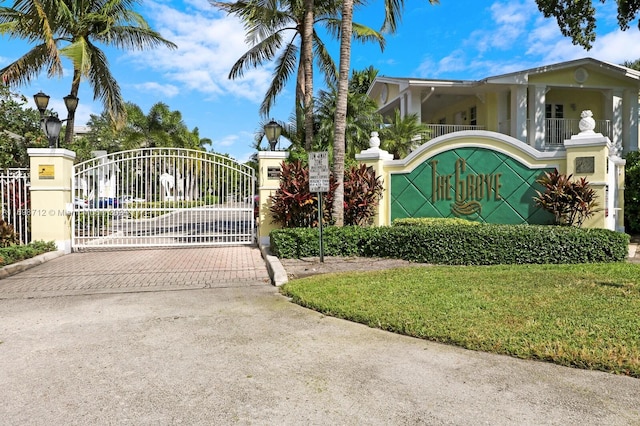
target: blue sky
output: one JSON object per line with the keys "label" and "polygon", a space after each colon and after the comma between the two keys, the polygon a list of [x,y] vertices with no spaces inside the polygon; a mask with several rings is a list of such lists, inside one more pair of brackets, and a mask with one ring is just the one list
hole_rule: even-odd
{"label": "blue sky", "polygon": [[[617,64],[640,58],[640,34],[635,20],[625,33],[617,27],[615,3],[610,0],[605,4],[594,1],[597,11],[597,39],[590,52],[576,46],[560,34],[555,19],[544,19],[533,0],[485,2],[465,0],[442,0],[438,6],[424,1],[407,1],[403,19],[396,34],[386,36],[387,42],[384,52],[374,45],[353,44],[351,69],[363,69],[371,65],[379,70],[379,76],[474,80],[501,74],[584,57],[589,57]],[[246,161],[253,152],[254,135],[260,124],[259,105],[271,79],[272,66],[246,72],[242,80],[229,80],[227,76],[231,66],[247,48],[241,23],[217,11],[205,0],[143,1],[139,10],[153,28],[178,45],[178,50],[157,49],[143,52],[127,52],[105,48],[114,75],[120,85],[124,99],[139,105],[146,113],[155,102],[164,102],[173,110],[180,111],[187,126],[199,128],[200,136],[213,140],[210,150],[229,154],[240,161]],[[48,79],[44,76],[31,84],[16,89],[29,97],[41,90],[51,96],[50,107],[64,116],[62,97],[69,93],[71,82],[71,63],[65,63],[65,76],[59,79]],[[102,110],[101,104],[92,100],[92,93],[87,82],[82,82],[76,125],[84,124],[91,114],[99,114]],[[5,66],[26,52],[30,47],[22,41],[0,37],[0,66]],[[373,0],[366,8],[356,12],[355,20],[376,29],[382,22],[382,0]],[[279,120],[287,120],[292,112],[294,89],[292,80],[277,101],[271,116]],[[338,42],[331,42],[330,47],[337,63]],[[316,73],[316,89],[323,79]],[[0,4],[7,7],[14,2],[4,0]]]}

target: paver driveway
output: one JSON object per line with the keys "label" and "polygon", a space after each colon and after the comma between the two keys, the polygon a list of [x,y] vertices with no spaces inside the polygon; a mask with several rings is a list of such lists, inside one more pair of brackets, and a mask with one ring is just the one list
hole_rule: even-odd
{"label": "paver driveway", "polygon": [[0,298],[37,297],[102,293],[168,290],[254,285],[267,283],[269,279],[265,265],[257,248],[244,246],[230,246],[232,247],[152,249],[141,250],[99,251],[76,253],[60,257],[28,270],[0,281]]}
{"label": "paver driveway", "polygon": [[598,372],[586,371],[472,351],[401,336],[333,318],[293,305],[266,281],[266,269],[256,248],[237,249],[151,250],[65,256],[0,282],[0,424],[5,425],[386,425],[550,425],[640,425],[640,380]]}

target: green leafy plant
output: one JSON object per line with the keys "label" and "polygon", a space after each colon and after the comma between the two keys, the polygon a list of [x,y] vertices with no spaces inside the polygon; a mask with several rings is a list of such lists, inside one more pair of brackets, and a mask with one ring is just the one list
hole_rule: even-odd
{"label": "green leafy plant", "polygon": [[0,218],[0,247],[8,247],[14,245],[20,244],[19,235],[15,231],[12,225],[5,221]]}
{"label": "green leafy plant", "polygon": [[51,241],[47,242],[43,241],[33,241],[28,244],[20,245],[13,245],[0,248],[0,266],[4,266],[18,262],[22,260],[28,259],[44,253],[57,250],[55,242]]}
{"label": "green leafy plant", "polygon": [[[628,255],[629,235],[605,229],[532,225],[511,225],[454,223],[446,220],[414,225],[371,227],[328,227],[324,234],[324,251],[329,256],[357,256],[401,259],[419,263],[458,265],[535,264],[552,264],[624,262]],[[272,253],[281,258],[296,258],[318,256],[318,230],[306,228],[274,229],[270,234]]]}
{"label": "green leafy plant", "polygon": [[586,219],[592,216],[596,211],[597,204],[596,200],[597,196],[595,192],[584,177],[577,180],[572,180],[572,175],[564,175],[555,170],[551,172],[545,172],[536,182],[544,187],[544,192],[536,191],[537,196],[533,198],[536,204],[554,215],[555,224],[580,227]]}
{"label": "green leafy plant", "polygon": [[[270,209],[275,223],[279,223],[286,228],[305,227],[318,227],[318,205],[317,194],[309,192],[309,170],[299,159],[289,163],[281,163],[280,187],[274,195],[270,197],[271,204]],[[328,224],[330,221],[333,196],[337,184],[332,176],[330,176],[330,191],[323,196],[323,218]]]}
{"label": "green leafy plant", "polygon": [[640,234],[640,152],[634,151],[628,153],[625,157],[626,162],[625,167],[625,184],[624,199],[625,203],[624,216],[625,228],[629,234]]}
{"label": "green leafy plant", "polygon": [[[270,199],[271,203],[270,210],[275,222],[286,228],[307,227],[318,227],[318,203],[317,194],[309,192],[309,171],[305,164],[299,159],[288,163],[283,163],[281,168],[280,187]],[[383,191],[382,184],[372,168],[365,165],[351,167],[345,172],[344,193],[344,225],[369,225],[376,211],[378,201]],[[334,194],[337,184],[331,174],[329,192],[323,194],[323,211],[324,223],[331,224],[331,208]]]}
{"label": "green leafy plant", "polygon": [[383,187],[379,177],[377,177],[372,167],[362,164],[358,167],[352,167],[345,173],[344,190],[344,221],[345,225],[360,225],[358,226],[370,225],[375,214],[378,202],[382,194]]}

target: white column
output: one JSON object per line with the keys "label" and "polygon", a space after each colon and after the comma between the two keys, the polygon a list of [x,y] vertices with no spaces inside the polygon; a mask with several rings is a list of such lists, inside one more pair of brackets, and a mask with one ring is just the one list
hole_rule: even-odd
{"label": "white column", "polygon": [[406,115],[417,114],[418,122],[422,122],[421,111],[421,96],[420,89],[409,89],[406,94],[406,103],[407,101]]}
{"label": "white column", "polygon": [[[508,121],[509,114],[508,109],[508,94],[504,93],[497,93],[497,115],[496,117],[497,121],[496,125],[499,132],[508,134],[513,135],[510,128],[507,128],[505,125]],[[489,125],[489,123],[486,124]]]}
{"label": "white column", "polygon": [[611,139],[614,149],[615,154],[621,154],[623,145],[623,126],[624,122],[623,117],[623,93],[619,90],[614,90],[612,94],[612,134]]}
{"label": "white column", "polygon": [[532,91],[532,95],[529,99],[529,144],[539,150],[544,149],[545,143],[546,126],[545,125],[545,110],[547,87],[544,85],[535,85]]}
{"label": "white column", "polygon": [[623,103],[625,125],[623,127],[623,151],[624,153],[638,150],[638,115],[639,113],[637,92],[625,89]]}
{"label": "white column", "polygon": [[511,135],[512,135],[519,140],[525,143],[527,142],[527,86],[514,86],[511,90]]}

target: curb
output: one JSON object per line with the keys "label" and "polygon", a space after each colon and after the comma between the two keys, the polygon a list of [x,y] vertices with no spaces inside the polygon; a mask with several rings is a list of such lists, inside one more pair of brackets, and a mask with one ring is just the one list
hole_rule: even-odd
{"label": "curb", "polygon": [[66,254],[64,250],[58,250],[45,253],[36,256],[32,258],[26,259],[13,264],[7,265],[0,269],[0,279],[3,279],[21,272],[34,267],[48,261],[62,256]]}
{"label": "curb", "polygon": [[288,282],[288,276],[286,271],[277,257],[272,255],[270,251],[270,246],[261,244],[259,246],[262,256],[265,261],[269,276],[273,285],[278,287]]}

